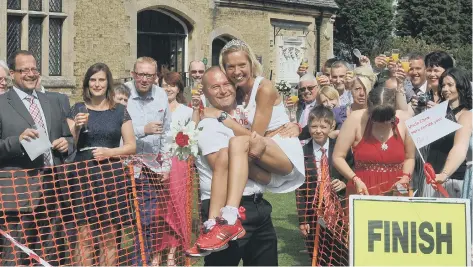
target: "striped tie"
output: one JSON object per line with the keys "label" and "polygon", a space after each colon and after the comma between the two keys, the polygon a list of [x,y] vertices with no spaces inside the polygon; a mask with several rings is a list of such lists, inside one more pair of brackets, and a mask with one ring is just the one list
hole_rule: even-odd
{"label": "striped tie", "polygon": [[[34,99],[35,99],[32,95],[28,95],[26,98],[30,103],[29,112],[31,115],[36,125],[46,130],[45,124],[44,123],[38,106],[35,102]],[[51,165],[51,152],[49,149],[43,154],[44,166],[48,166]]]}

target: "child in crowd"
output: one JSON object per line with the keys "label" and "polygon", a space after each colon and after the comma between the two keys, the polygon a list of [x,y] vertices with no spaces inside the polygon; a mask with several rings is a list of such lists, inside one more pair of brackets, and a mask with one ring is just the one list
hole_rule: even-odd
{"label": "child in crowd", "polygon": [[[324,191],[331,187],[334,193],[324,192],[323,207],[332,206],[330,202],[339,202],[333,204],[340,205],[345,204],[341,200],[345,198],[346,179],[336,170],[332,163],[332,155],[336,140],[329,137],[329,133],[333,131],[335,126],[335,119],[333,111],[328,106],[318,105],[309,113],[308,124],[310,134],[312,139],[303,147],[305,160],[306,172],[306,179],[303,185],[296,191],[297,203],[301,233],[305,237],[310,256],[312,258],[316,225],[319,220],[323,220],[324,218],[317,218],[316,214],[319,202],[317,188],[324,178],[321,175],[322,168],[326,163],[329,178],[330,187],[324,187]],[[339,243],[338,238],[333,238],[332,230],[341,228],[341,224],[337,224],[330,226],[327,222],[323,222],[327,224],[320,234],[325,239],[319,241],[324,243],[319,246],[319,250],[332,251],[337,251],[338,258],[330,260],[325,252],[318,255],[326,255],[327,258],[322,257],[322,266],[326,263],[337,261],[339,265],[347,264],[348,255],[346,247]],[[349,165],[353,167],[354,163],[351,151],[348,152],[346,159]],[[343,214],[339,214],[341,219]]]}
{"label": "child in crowd", "polygon": [[130,89],[124,84],[121,84],[114,88],[114,101],[123,105],[126,107],[128,102],[129,96],[130,98],[131,93]]}

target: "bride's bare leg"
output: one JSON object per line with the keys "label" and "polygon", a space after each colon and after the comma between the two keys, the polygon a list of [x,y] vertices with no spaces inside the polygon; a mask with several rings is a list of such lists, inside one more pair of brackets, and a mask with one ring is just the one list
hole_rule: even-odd
{"label": "bride's bare leg", "polygon": [[[238,207],[248,178],[249,170],[248,153],[250,146],[250,140],[252,144],[265,144],[265,148],[258,160],[257,165],[269,173],[273,173],[283,175],[290,173],[293,169],[293,165],[278,145],[270,138],[262,137],[256,134],[252,134],[252,136],[240,136],[231,138],[229,146],[229,174],[226,206]],[[267,184],[271,181],[269,180],[262,182]],[[270,175],[266,178],[270,179]]]}
{"label": "bride's bare leg", "polygon": [[217,152],[217,160],[215,161],[215,165],[213,169],[213,174],[211,184],[211,194],[209,212],[209,219],[214,219],[220,215],[220,209],[224,207],[226,202],[227,194],[228,167],[228,158],[229,152],[228,148],[224,148]]}

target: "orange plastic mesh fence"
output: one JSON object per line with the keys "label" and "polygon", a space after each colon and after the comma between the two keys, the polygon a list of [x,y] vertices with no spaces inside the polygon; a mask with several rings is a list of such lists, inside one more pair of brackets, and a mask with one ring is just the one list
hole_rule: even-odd
{"label": "orange plastic mesh fence", "polygon": [[[197,173],[192,160],[182,161],[168,157],[138,156],[118,159],[94,160],[73,163],[44,169],[0,171],[0,265],[35,265],[39,260],[35,255],[52,265],[107,265],[192,265],[197,260],[188,258],[183,254],[199,233],[201,225],[199,191]],[[348,265],[348,200],[346,191],[354,193],[354,186],[348,182],[348,188],[336,193],[327,162],[320,167],[313,159],[306,160],[306,181],[296,192],[297,208],[301,225],[309,227],[305,240],[313,266],[339,266]],[[395,179],[385,177],[387,172],[366,182],[370,194],[399,195],[392,188]],[[150,157],[161,163],[160,168],[151,168],[146,162]],[[7,235],[24,247],[25,251],[7,239]],[[163,175],[170,170],[170,177]]]}
{"label": "orange plastic mesh fence", "polygon": [[[333,168],[329,167],[328,163],[323,163],[317,162],[313,158],[306,158],[306,181],[300,188],[296,190],[296,203],[299,217],[300,229],[306,228],[307,234],[303,236],[309,256],[313,266],[349,266],[349,223],[348,194],[356,193],[353,183],[349,182],[346,188],[336,192],[336,176]],[[388,174],[391,178],[387,179],[386,172],[376,177],[373,177],[365,182],[369,193],[379,195],[402,195],[397,191],[392,189],[397,178],[392,179],[393,173]]]}
{"label": "orange plastic mesh fence", "polygon": [[[175,158],[161,157],[161,162],[172,162],[172,166],[162,166],[171,170],[169,178],[163,175],[162,169],[153,169],[143,163],[143,155],[119,159],[93,160],[41,169],[0,171],[0,228],[5,235],[0,235],[0,265],[29,265],[38,264],[34,253],[51,265],[99,265],[103,266],[124,265],[147,265],[162,264],[191,265],[183,251],[190,246],[193,225],[199,225],[197,191],[194,166],[192,160],[180,161]],[[23,246],[26,252],[5,237],[9,236]]]}

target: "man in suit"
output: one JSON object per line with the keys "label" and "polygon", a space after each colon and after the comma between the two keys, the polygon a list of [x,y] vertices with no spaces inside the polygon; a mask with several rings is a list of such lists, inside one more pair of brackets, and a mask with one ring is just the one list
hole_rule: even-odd
{"label": "man in suit", "polygon": [[299,124],[303,127],[307,126],[308,116],[311,110],[315,107],[316,103],[316,98],[319,90],[319,86],[315,76],[310,73],[308,73],[301,77],[298,88],[299,92],[299,99],[301,100],[296,113],[296,117]]}
{"label": "man in suit", "polygon": [[[0,206],[1,220],[0,224],[12,237],[26,245],[52,264],[58,264],[51,233],[52,226],[56,223],[57,212],[52,208],[57,207],[54,190],[54,180],[51,174],[53,169],[47,167],[63,164],[73,140],[63,112],[59,98],[53,95],[47,95],[36,91],[39,73],[36,67],[36,60],[29,51],[16,51],[9,60],[10,73],[13,81],[13,88],[0,97],[0,187],[1,199]],[[52,144],[51,148],[35,159],[31,161],[21,142],[39,138],[39,128],[43,128]],[[21,252],[2,236],[0,242],[2,246],[1,265],[18,265],[29,264],[28,256]]]}
{"label": "man in suit", "polygon": [[[329,134],[333,129],[335,119],[332,110],[319,104],[310,113],[308,117],[308,126],[312,138],[303,148],[305,158],[306,174],[306,181],[296,192],[297,207],[299,216],[300,230],[306,241],[306,245],[312,258],[314,243],[316,224],[321,224],[319,236],[322,236],[319,241],[319,254],[321,257],[319,263],[323,265],[343,265],[348,264],[348,250],[340,239],[332,234],[333,229],[339,229],[344,224],[340,224],[343,217],[343,211],[345,195],[346,180],[332,164],[332,154],[337,140],[329,138]],[[329,222],[325,222],[324,217],[318,218],[316,213],[319,207],[324,210],[335,207],[338,212],[337,219],[334,221],[339,223],[329,225]],[[324,197],[323,200],[319,199],[319,192],[318,187],[322,184],[321,169],[325,161],[328,166],[328,172],[330,186],[327,184],[322,188]],[[348,164],[352,167],[354,166],[354,159],[350,150],[346,159]],[[329,259],[330,253],[324,252],[334,252],[334,259]]]}

